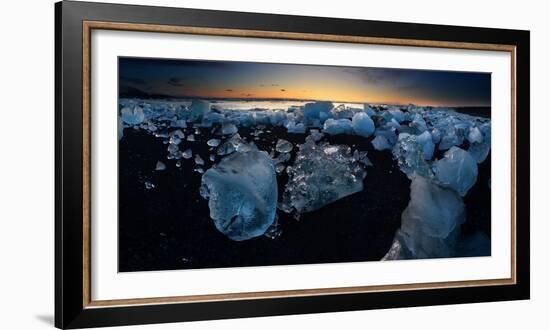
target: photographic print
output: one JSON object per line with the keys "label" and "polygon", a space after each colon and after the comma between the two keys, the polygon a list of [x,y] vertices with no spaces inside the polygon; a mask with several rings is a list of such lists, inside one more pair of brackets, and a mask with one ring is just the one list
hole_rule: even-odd
{"label": "photographic print", "polygon": [[120,272],[208,268],[486,256],[491,255],[491,73],[245,62],[119,57],[118,137],[119,141],[119,268]]}

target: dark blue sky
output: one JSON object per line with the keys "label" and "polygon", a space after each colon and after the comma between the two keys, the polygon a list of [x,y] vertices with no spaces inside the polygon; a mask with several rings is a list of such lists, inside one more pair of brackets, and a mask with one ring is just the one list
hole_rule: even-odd
{"label": "dark blue sky", "polygon": [[180,60],[129,58],[119,58],[119,85],[121,94],[141,93],[179,97],[281,99],[326,100],[345,102],[360,102],[455,106],[490,106],[491,96],[491,76],[487,73],[478,73],[400,69],[284,64],[222,61]]}

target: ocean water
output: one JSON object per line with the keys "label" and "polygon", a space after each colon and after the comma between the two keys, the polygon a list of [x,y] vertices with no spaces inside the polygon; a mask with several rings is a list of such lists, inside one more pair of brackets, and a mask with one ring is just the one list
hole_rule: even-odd
{"label": "ocean water", "polygon": [[[269,110],[286,110],[290,108],[301,107],[307,103],[311,103],[313,101],[284,100],[286,101],[276,100],[234,100],[236,101],[228,100],[222,101],[216,101],[212,102],[212,106],[221,110],[254,110],[258,109]],[[343,104],[348,108],[353,108],[362,109],[364,104],[360,103],[353,103],[333,102],[335,106]]]}

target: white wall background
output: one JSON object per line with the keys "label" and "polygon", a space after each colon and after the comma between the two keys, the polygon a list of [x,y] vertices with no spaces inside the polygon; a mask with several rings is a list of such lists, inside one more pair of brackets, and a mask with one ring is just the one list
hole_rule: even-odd
{"label": "white wall background", "polygon": [[[165,0],[135,0],[118,2],[229,10],[350,18],[524,29],[531,29],[531,105],[531,141],[532,269],[532,299],[528,301],[382,310],[188,323],[180,324],[141,326],[142,329],[277,329],[281,328],[360,329],[370,328],[445,329],[514,328],[547,329],[550,322],[546,316],[550,305],[550,267],[547,244],[550,227],[546,210],[549,179],[547,164],[550,150],[544,137],[550,118],[547,106],[550,46],[549,41],[550,25],[545,1],[464,0],[449,2],[442,1],[402,0],[368,2],[364,1],[342,0],[332,2],[283,0],[262,1],[232,0],[173,1]],[[54,235],[54,100],[54,20],[52,0],[3,2],[0,12],[0,266],[0,329],[48,329],[53,327]]]}

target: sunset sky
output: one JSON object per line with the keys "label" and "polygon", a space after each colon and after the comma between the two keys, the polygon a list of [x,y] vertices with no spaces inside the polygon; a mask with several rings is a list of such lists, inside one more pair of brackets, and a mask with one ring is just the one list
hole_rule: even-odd
{"label": "sunset sky", "polygon": [[341,102],[409,104],[443,106],[490,106],[491,96],[491,74],[460,72],[333,66],[302,65],[243,62],[128,58],[119,58],[119,90],[121,94],[138,96],[140,93],[152,95],[163,95],[175,97],[196,97],[226,99],[276,99],[327,100]]}

